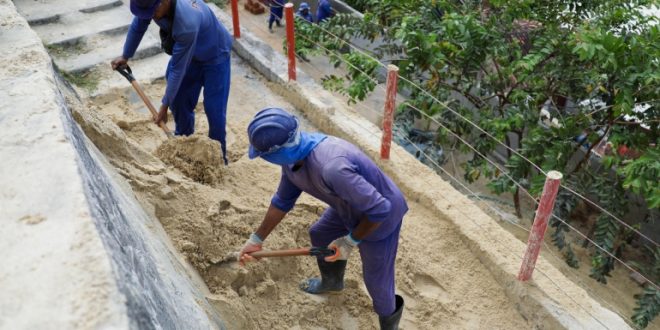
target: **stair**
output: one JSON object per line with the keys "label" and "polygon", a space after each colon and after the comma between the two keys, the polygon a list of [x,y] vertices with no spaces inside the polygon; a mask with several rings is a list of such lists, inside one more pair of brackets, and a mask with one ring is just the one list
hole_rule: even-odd
{"label": "stair", "polygon": [[121,0],[87,0],[73,1],[51,0],[13,0],[20,14],[26,18],[31,26],[47,24],[55,22],[59,20],[61,15],[71,12],[78,11],[84,13],[91,13],[123,5]]}
{"label": "stair", "polygon": [[[129,61],[129,64],[137,81],[141,84],[152,83],[160,79],[163,79],[170,56],[164,53],[159,54],[134,61]],[[130,84],[119,74],[111,71],[109,63],[104,63],[94,68],[103,78],[99,82],[96,90],[92,92],[92,96],[103,94],[112,89],[130,88]]]}
{"label": "stair", "polygon": [[[111,35],[101,34],[97,34],[84,39],[84,46],[78,48],[81,52],[51,52],[51,55],[59,69],[71,73],[82,73],[91,69],[100,63],[108,63],[116,57],[122,54],[123,47],[126,36],[125,34],[117,34]],[[150,28],[144,36],[132,60],[138,60],[159,54],[162,51],[160,47],[160,39],[156,28]]]}
{"label": "stair", "polygon": [[[84,82],[77,80],[84,89],[93,88],[89,92],[93,95],[105,93],[110,89],[123,88],[130,88],[130,84],[121,75],[112,71],[109,64],[112,59],[122,54],[126,33],[133,18],[128,6],[129,0],[14,0],[19,12],[27,18],[32,28],[40,37],[46,46],[58,69],[81,79],[89,79]],[[170,57],[161,51],[157,24],[151,24],[140,44],[134,56],[129,63],[137,80],[141,83],[149,83],[163,78]]]}
{"label": "stair", "polygon": [[87,13],[76,11],[62,14],[58,20],[52,23],[33,26],[33,29],[40,37],[46,46],[58,46],[63,47],[75,45],[83,39],[98,34],[121,34],[126,32],[132,20],[132,16],[128,7],[123,5],[104,10]]}

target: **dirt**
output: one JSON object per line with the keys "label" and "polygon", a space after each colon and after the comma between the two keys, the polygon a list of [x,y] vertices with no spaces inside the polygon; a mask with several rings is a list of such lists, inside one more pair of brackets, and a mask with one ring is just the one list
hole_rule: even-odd
{"label": "dirt", "polygon": [[[196,112],[197,132],[190,137],[169,139],[153,123],[140,101],[128,90],[112,91],[80,104],[69,98],[76,119],[91,139],[130,184],[137,198],[148,213],[159,219],[175,246],[206,282],[211,293],[208,299],[217,309],[230,329],[292,328],[297,329],[376,329],[378,321],[361,278],[361,264],[357,254],[351,258],[346,276],[346,289],[340,294],[314,296],[298,290],[299,281],[318,274],[314,259],[308,257],[286,258],[266,260],[243,267],[226,259],[227,254],[238,250],[260,223],[278,183],[280,169],[263,161],[248,159],[245,129],[252,116],[264,106],[278,106],[296,112],[287,102],[271,93],[266,83],[239,60],[232,59],[232,83],[228,112],[228,143],[230,166],[223,166],[218,144],[205,136],[208,129],[201,102]],[[411,201],[410,210],[404,221],[397,260],[397,290],[407,301],[401,326],[405,329],[486,328],[497,329],[530,328],[527,323],[508,300],[501,287],[462,241],[450,222]],[[266,241],[265,249],[291,248],[309,245],[308,229],[327,206],[304,193],[297,205]],[[164,83],[145,86],[146,93],[155,99],[164,93]],[[303,120],[303,128],[313,129]]]}

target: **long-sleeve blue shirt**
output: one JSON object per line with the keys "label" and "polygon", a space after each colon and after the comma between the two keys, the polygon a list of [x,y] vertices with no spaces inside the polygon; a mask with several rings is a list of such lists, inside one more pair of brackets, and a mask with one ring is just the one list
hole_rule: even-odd
{"label": "long-sleeve blue shirt", "polygon": [[[174,21],[171,27],[169,19],[154,20],[162,29],[171,30],[175,42],[172,55],[170,71],[167,78],[167,85],[165,94],[161,103],[169,106],[173,101],[190,64],[193,61],[211,65],[220,63],[229,58],[232,44],[232,37],[215,16],[209,7],[201,0],[178,0],[176,4]],[[128,32],[123,51],[123,57],[128,59],[133,57],[138,46],[151,21],[134,17]]]}
{"label": "long-sleeve blue shirt", "polygon": [[332,17],[334,14],[330,1],[331,0],[320,0],[318,3],[317,11],[316,13],[317,19],[319,23],[323,21],[328,18]]}
{"label": "long-sleeve blue shirt", "polygon": [[398,226],[408,209],[406,202],[400,190],[377,166],[374,162],[355,146],[341,139],[334,137],[328,137],[317,145],[305,159],[302,167],[293,172],[292,165],[282,166],[282,174],[278,189],[271,201],[274,206],[285,212],[290,211],[303,191],[323,201],[333,208],[340,216],[349,230],[353,230],[365,214],[370,221],[382,223],[375,232],[368,236],[366,240],[379,240],[387,236]]}

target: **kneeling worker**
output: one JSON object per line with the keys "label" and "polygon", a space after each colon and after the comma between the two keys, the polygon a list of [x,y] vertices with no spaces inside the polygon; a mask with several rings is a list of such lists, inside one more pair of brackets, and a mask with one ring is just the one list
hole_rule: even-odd
{"label": "kneeling worker", "polygon": [[312,294],[340,291],[344,288],[343,278],[348,259],[353,249],[358,248],[360,253],[364,280],[380,322],[381,329],[397,329],[403,308],[403,299],[395,293],[395,261],[402,220],[408,208],[400,189],[377,166],[374,162],[355,146],[341,139],[318,133],[301,132],[297,118],[284,110],[276,108],[267,108],[258,113],[248,126],[249,158],[260,157],[269,162],[281,166],[282,172],[279,186],[260,226],[249,238],[240,252],[241,263],[254,260],[249,253],[261,250],[263,241],[293,207],[296,201],[303,191],[327,203],[329,207],[309,230],[312,246],[329,247],[336,250],[336,255],[317,259],[321,277],[308,279],[301,284],[301,289]]}

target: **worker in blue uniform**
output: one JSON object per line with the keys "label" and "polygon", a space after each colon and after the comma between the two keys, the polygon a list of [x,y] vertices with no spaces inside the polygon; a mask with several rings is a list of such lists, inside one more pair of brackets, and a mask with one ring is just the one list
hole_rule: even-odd
{"label": "worker in blue uniform", "polygon": [[315,22],[314,21],[313,17],[310,11],[310,7],[307,2],[302,2],[299,7],[298,11],[296,15],[307,21],[311,23]]}
{"label": "worker in blue uniform", "polygon": [[125,66],[128,60],[133,57],[152,19],[160,27],[162,47],[171,57],[166,70],[167,86],[158,115],[154,120],[157,124],[167,121],[167,110],[171,109],[176,126],[175,135],[191,135],[194,131],[195,116],[194,112],[202,87],[204,88],[204,107],[209,125],[209,137],[220,142],[225,166],[228,162],[226,146],[226,114],[230,83],[230,57],[232,42],[232,37],[218,20],[208,6],[201,0],[130,0],[130,9],[134,16],[126,38],[122,55],[111,62],[113,69]]}
{"label": "worker in blue uniform", "polygon": [[320,23],[327,19],[328,19],[335,15],[335,11],[333,9],[331,5],[330,0],[319,0],[316,14],[317,18],[317,22]]}
{"label": "worker in blue uniform", "polygon": [[272,33],[274,32],[272,28],[273,23],[276,23],[277,27],[281,27],[281,21],[283,18],[283,12],[284,0],[269,0],[268,3],[270,10],[270,14],[268,24],[269,31]]}
{"label": "worker in blue uniform", "polygon": [[353,250],[358,250],[362,261],[363,277],[382,330],[397,329],[402,314],[404,302],[402,297],[395,294],[395,263],[402,220],[408,209],[404,196],[395,184],[373,161],[354,145],[336,137],[301,131],[298,118],[279,108],[268,108],[258,112],[248,127],[249,158],[259,157],[273,164],[281,166],[280,183],[260,226],[247,240],[240,252],[241,264],[255,259],[249,253],[261,250],[263,242],[294,205],[303,191],[330,205],[309,230],[312,245],[316,247],[330,247],[336,251],[335,255],[316,259],[322,276],[303,280],[300,288],[311,295],[344,290],[344,274],[348,259]]}

